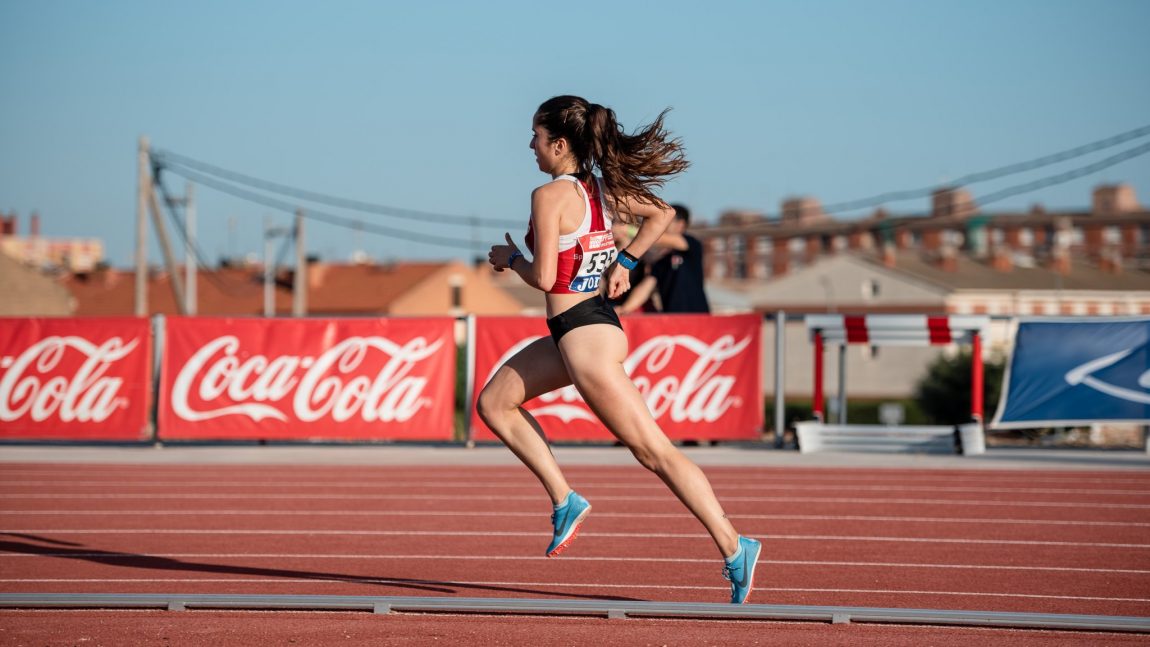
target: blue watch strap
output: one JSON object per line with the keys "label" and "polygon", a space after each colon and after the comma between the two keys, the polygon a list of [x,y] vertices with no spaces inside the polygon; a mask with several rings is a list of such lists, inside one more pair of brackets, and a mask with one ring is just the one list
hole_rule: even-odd
{"label": "blue watch strap", "polygon": [[633,270],[638,264],[638,259],[630,254],[626,250],[622,250],[618,253],[617,262],[627,270]]}
{"label": "blue watch strap", "polygon": [[508,260],[507,267],[513,269],[513,264],[516,259],[523,257],[523,254],[518,250],[516,250],[511,253]]}

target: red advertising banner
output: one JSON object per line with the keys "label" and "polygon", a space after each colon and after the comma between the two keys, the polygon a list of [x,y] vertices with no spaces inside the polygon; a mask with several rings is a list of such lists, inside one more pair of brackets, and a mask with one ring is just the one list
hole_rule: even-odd
{"label": "red advertising banner", "polygon": [[0,438],[35,440],[147,440],[152,370],[150,321],[143,318],[0,318]]}
{"label": "red advertising banner", "polygon": [[[756,315],[717,316],[705,315],[640,315],[622,319],[629,343],[629,355],[624,365],[663,431],[674,440],[720,440],[757,439],[763,427],[764,405],[761,382],[761,318]],[[543,318],[511,317],[475,317],[472,344],[475,388],[469,414],[473,440],[498,440],[475,413],[475,403],[482,388],[505,361],[532,341],[549,334]],[[614,438],[588,408],[574,387],[567,387],[539,397],[524,404],[551,440],[610,440]]]}
{"label": "red advertising banner", "polygon": [[159,435],[162,440],[216,439],[369,440],[450,440],[453,436],[456,349],[452,318],[286,319],[171,317],[166,320],[161,372]]}

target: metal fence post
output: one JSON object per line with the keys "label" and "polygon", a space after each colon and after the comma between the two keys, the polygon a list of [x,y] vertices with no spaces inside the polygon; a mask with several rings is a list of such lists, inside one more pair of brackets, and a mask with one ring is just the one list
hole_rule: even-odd
{"label": "metal fence post", "polygon": [[785,401],[785,356],[786,312],[778,311],[775,316],[775,378],[774,391],[775,405],[774,414],[775,448],[784,448],[784,439],[786,428]]}

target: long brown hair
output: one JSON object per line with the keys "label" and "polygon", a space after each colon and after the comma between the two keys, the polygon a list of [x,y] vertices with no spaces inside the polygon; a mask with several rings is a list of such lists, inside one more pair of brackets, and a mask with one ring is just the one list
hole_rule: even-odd
{"label": "long brown hair", "polygon": [[617,121],[614,111],[576,96],[562,95],[546,100],[536,111],[535,122],[545,128],[552,138],[567,138],[579,166],[577,177],[587,181],[597,165],[608,191],[616,205],[622,197],[631,197],[642,203],[663,206],[667,204],[653,192],[662,186],[668,177],[685,171],[689,166],[680,139],[674,138],[664,129],[663,120],[669,109],[662,111],[654,122],[628,136]]}

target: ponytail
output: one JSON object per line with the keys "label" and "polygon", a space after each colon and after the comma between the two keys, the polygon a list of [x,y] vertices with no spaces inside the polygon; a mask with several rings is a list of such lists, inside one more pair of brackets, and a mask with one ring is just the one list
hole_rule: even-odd
{"label": "ponytail", "polygon": [[665,184],[666,178],[685,171],[689,165],[680,139],[674,138],[664,128],[664,119],[669,109],[663,111],[653,123],[628,136],[618,121],[613,110],[578,97],[567,95],[552,98],[542,104],[536,114],[536,121],[554,137],[567,138],[577,161],[579,179],[589,179],[595,167],[599,169],[608,193],[617,205],[624,198],[632,198],[642,203],[661,206],[667,205],[654,191]]}

